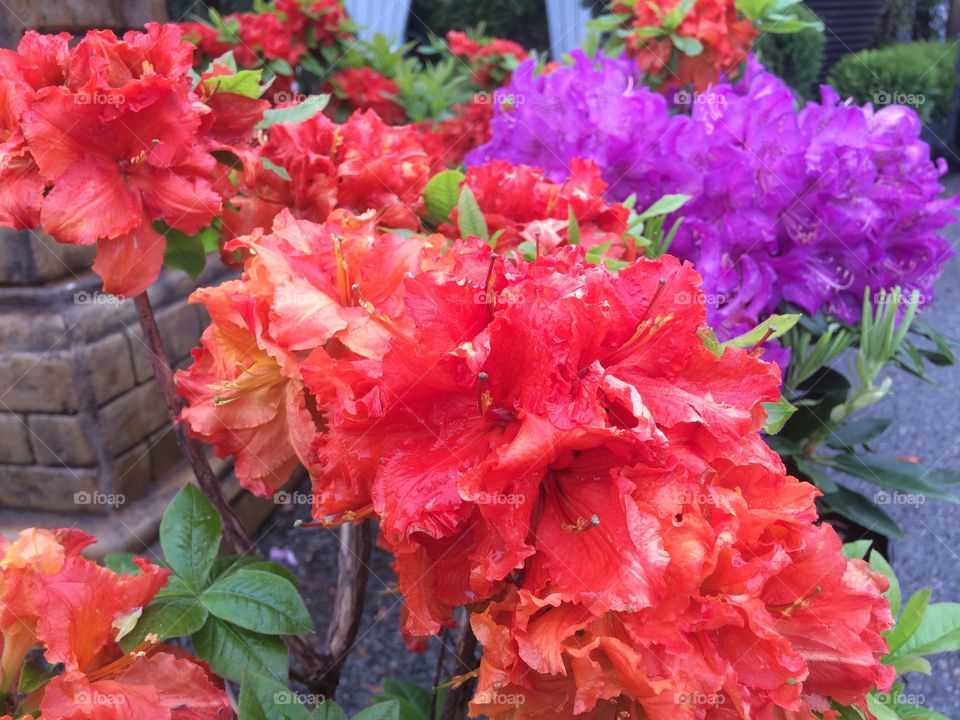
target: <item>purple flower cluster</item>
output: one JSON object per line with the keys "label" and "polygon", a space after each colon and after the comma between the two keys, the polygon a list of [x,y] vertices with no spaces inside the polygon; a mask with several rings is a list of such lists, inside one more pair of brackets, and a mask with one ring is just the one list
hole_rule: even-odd
{"label": "purple flower cluster", "polygon": [[699,95],[672,99],[692,106],[690,114],[671,112],[665,98],[644,88],[630,60],[592,59],[576,52],[573,64],[536,77],[532,61],[518,68],[509,87],[500,91],[515,101],[509,106],[499,103],[491,142],[467,156],[468,166],[500,159],[542,168],[552,180],[564,181],[572,158],[589,158],[598,164],[614,201],[635,193],[640,209],[666,194],[685,193],[694,198],[678,213],[685,218],[670,252],[694,262],[703,277],[713,323],[724,336],[732,336],[769,315],[785,300],[810,313],[822,311],[847,322],[856,322],[866,286],[874,290],[896,286],[919,290],[925,303],[932,299],[933,284],[953,251],[939,232],[954,220],[955,201],[940,199],[945,162],[932,163],[927,145],[919,139],[921,123],[912,109],[892,105],[881,110],[845,104],[827,87],[821,101],[797,110],[793,94],[781,81],[754,62],[737,84],[723,84]]}

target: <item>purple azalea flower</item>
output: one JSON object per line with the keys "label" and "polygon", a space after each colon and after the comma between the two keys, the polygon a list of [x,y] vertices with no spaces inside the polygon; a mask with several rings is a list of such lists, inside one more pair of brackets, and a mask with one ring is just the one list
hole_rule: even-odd
{"label": "purple azalea flower", "polygon": [[514,107],[498,104],[491,141],[467,156],[468,166],[500,159],[542,168],[552,180],[565,181],[572,158],[585,157],[596,161],[615,201],[635,193],[640,209],[666,194],[685,193],[693,198],[679,213],[685,218],[670,252],[694,262],[703,277],[712,321],[722,338],[731,337],[761,321],[786,300],[813,314],[821,310],[848,323],[857,322],[865,288],[877,291],[898,286],[920,291],[924,304],[932,299],[934,284],[952,250],[940,232],[953,221],[957,201],[941,199],[945,161],[931,162],[928,146],[920,140],[921,123],[911,108],[892,106],[880,110],[843,103],[830,88],[824,88],[822,100],[798,110],[792,92],[777,78],[752,61],[741,81],[721,84],[694,98],[691,115],[671,114],[665,100],[641,84],[630,60],[592,59],[576,52],[573,64],[536,77],[532,61],[522,64],[503,93],[517,98]]}

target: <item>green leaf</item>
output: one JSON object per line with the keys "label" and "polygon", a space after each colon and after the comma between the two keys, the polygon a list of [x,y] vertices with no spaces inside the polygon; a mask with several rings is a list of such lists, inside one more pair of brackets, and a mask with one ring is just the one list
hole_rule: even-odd
{"label": "green leaf", "polygon": [[427,209],[433,219],[438,222],[449,222],[451,213],[457,204],[460,193],[460,187],[465,178],[464,174],[456,170],[446,170],[433,176],[424,188],[424,201]]}
{"label": "green leaf", "polygon": [[907,602],[899,619],[893,629],[887,634],[888,650],[888,655],[893,655],[910,639],[919,628],[928,606],[931,593],[931,588],[924,588],[913,595]]}
{"label": "green leaf", "polygon": [[884,594],[887,598],[890,604],[891,613],[896,619],[900,612],[902,600],[900,583],[892,568],[884,557],[878,551],[874,550],[870,555],[869,563],[872,569],[884,575],[888,580],[889,584],[889,588]]}
{"label": "green leaf", "polygon": [[860,540],[844,544],[842,548],[842,552],[845,557],[849,559],[864,559],[871,546],[873,541],[868,539]]}
{"label": "green leaf", "polygon": [[[400,720],[428,720],[431,714],[430,707],[435,697],[431,692],[413,683],[396,678],[386,678],[383,682],[383,691],[373,699],[378,702],[394,699],[400,703]],[[438,709],[442,707],[446,691],[442,689],[436,695]]]}
{"label": "green leaf", "polygon": [[124,652],[129,652],[142,643],[148,634],[153,633],[159,636],[162,640],[190,635],[201,629],[207,621],[208,612],[198,601],[192,598],[175,597],[167,598],[159,597],[148,606],[132,631],[121,639],[120,645]]}
{"label": "green leaf", "polygon": [[190,235],[170,227],[155,227],[166,239],[166,245],[164,253],[164,263],[167,267],[185,271],[193,278],[197,278],[204,268],[206,263],[206,252],[202,241],[197,235]]}
{"label": "green leaf", "polygon": [[294,75],[294,70],[288,61],[282,58],[273,58],[266,62],[267,67],[275,74],[286,77],[290,77]]}
{"label": "green leaf", "polygon": [[801,314],[783,314],[772,316],[748,332],[724,343],[725,347],[751,348],[757,345],[762,341],[767,341],[776,339],[783,335],[795,326],[802,316]]}
{"label": "green leaf", "polygon": [[572,245],[580,245],[581,233],[580,227],[572,206],[568,207],[568,243]]}
{"label": "green leaf", "polygon": [[40,688],[56,676],[57,673],[52,669],[44,668],[30,660],[27,660],[21,670],[17,691],[22,695],[29,695]]}
{"label": "green leaf", "polygon": [[668,215],[677,211],[691,200],[691,196],[682,194],[668,194],[659,199],[643,212],[636,216],[635,220],[645,220],[657,217]]}
{"label": "green leaf", "polygon": [[923,479],[928,470],[921,464],[901,462],[895,459],[869,455],[841,454],[825,459],[825,463],[844,472],[884,488],[890,488],[903,493],[916,495],[918,504],[928,497],[960,503],[960,496],[952,492],[934,486]]}
{"label": "green leaf", "polygon": [[675,47],[686,55],[693,57],[699,56],[703,52],[704,48],[703,44],[698,39],[690,37],[672,34],[671,39]]}
{"label": "green leaf", "polygon": [[886,662],[894,667],[898,676],[901,676],[909,672],[915,672],[928,675],[932,672],[932,667],[929,661],[922,657],[916,656],[898,656],[894,659],[889,660]]}
{"label": "green leaf", "polygon": [[864,419],[845,423],[832,433],[827,442],[829,446],[839,449],[852,448],[857,445],[864,445],[887,430],[894,421],[887,419],[864,418]]}
{"label": "green leaf", "polygon": [[767,415],[764,429],[767,434],[774,435],[780,432],[790,418],[798,409],[783,397],[779,401],[775,403],[767,402],[762,403]]}
{"label": "green leaf", "polygon": [[211,574],[211,579],[215,580],[225,574],[244,568],[269,572],[285,579],[299,589],[300,584],[298,579],[287,567],[275,562],[264,561],[255,556],[242,556],[233,555],[216,558]]}
{"label": "green leaf", "polygon": [[316,709],[313,716],[314,720],[348,720],[347,715],[334,701],[330,700],[325,702]]}
{"label": "green leaf", "polygon": [[471,189],[466,184],[461,188],[458,204],[458,219],[459,231],[462,238],[473,236],[479,237],[488,243],[490,239],[488,227],[484,216]]}
{"label": "green leaf", "polygon": [[215,673],[232,681],[239,682],[245,672],[253,672],[273,678],[282,683],[287,683],[288,663],[287,647],[280,637],[253,632],[210,616],[202,629],[192,635],[193,647],[199,657],[207,661]]}
{"label": "green leaf", "polygon": [[894,656],[898,657],[916,655],[924,656],[960,650],[960,603],[936,603],[928,607],[919,628],[898,651]]}
{"label": "green leaf", "polygon": [[196,486],[189,484],[180,490],[163,515],[160,528],[160,540],[165,560],[176,575],[194,590],[201,590],[207,585],[214,560],[218,552],[222,530],[221,518],[210,502]]}
{"label": "green leaf", "polygon": [[706,327],[698,329],[698,334],[703,342],[705,348],[709,350],[716,357],[722,357],[724,350],[716,336],[712,328]]}
{"label": "green leaf", "polygon": [[898,714],[893,709],[886,705],[874,695],[867,695],[867,706],[870,712],[875,716],[876,720],[901,720]]}
{"label": "green leaf", "polygon": [[297,105],[266,110],[262,119],[257,125],[257,129],[268,129],[277,124],[292,123],[299,123],[308,120],[324,110],[329,101],[329,95],[311,95]]}
{"label": "green leaf", "polygon": [[219,75],[208,78],[202,82],[205,90],[210,93],[231,93],[254,99],[260,98],[262,90],[260,84],[262,73],[258,70],[242,70],[232,75]]}
{"label": "green leaf", "polygon": [[223,575],[201,595],[201,602],[215,616],[248,629],[271,634],[297,634],[313,632],[313,622],[295,586],[285,579],[270,572],[246,568],[242,568]]}
{"label": "green leaf", "polygon": [[300,702],[298,695],[281,683],[271,678],[252,672],[247,672],[243,674],[238,709],[239,720],[309,720],[313,717],[306,707]]}
{"label": "green leaf", "polygon": [[860,494],[842,487],[838,486],[836,491],[824,493],[824,501],[834,510],[845,517],[859,524],[868,530],[880,533],[886,536],[896,538],[905,538],[904,533],[890,516],[864,496]]}
{"label": "green leaf", "polygon": [[133,561],[134,556],[132,553],[118,552],[114,552],[104,556],[103,565],[118,575],[139,575],[141,572],[140,568]]}
{"label": "green leaf", "polygon": [[819,489],[825,493],[835,493],[840,490],[840,486],[836,483],[817,465],[801,457],[796,457],[795,461],[798,471],[815,485]]}
{"label": "green leaf", "polygon": [[273,172],[285,181],[290,181],[291,177],[286,169],[276,164],[268,158],[264,157],[261,160],[263,167],[268,170]]}
{"label": "green leaf", "polygon": [[354,720],[399,720],[400,716],[400,703],[396,700],[391,700],[386,702],[376,704],[363,710],[352,718]]}

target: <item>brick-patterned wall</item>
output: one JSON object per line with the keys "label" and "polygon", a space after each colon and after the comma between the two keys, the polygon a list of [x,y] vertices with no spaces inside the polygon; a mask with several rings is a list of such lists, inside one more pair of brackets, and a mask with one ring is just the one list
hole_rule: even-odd
{"label": "brick-patterned wall", "polygon": [[[148,359],[132,302],[100,294],[100,280],[87,269],[92,259],[90,249],[63,246],[29,232],[0,231],[0,399],[0,527],[23,523],[23,513],[60,513],[107,518],[125,510],[183,469],[184,463]],[[150,293],[169,354],[182,367],[207,321],[203,307],[186,304],[186,296],[198,285],[215,283],[228,272],[217,262],[197,282],[180,272],[165,271]]]}

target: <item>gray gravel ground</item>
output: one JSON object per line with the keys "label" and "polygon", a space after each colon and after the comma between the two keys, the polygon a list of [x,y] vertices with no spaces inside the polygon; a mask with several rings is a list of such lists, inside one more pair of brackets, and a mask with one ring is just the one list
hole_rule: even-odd
{"label": "gray gravel ground", "polygon": [[[918,456],[928,466],[960,468],[960,367],[934,368],[929,370],[930,384],[903,373],[895,373],[892,393],[865,413],[878,417],[896,418],[896,422],[875,444],[881,454]],[[918,506],[903,505],[886,508],[906,532],[908,538],[894,542],[892,550],[894,569],[903,586],[904,596],[925,587],[932,587],[932,602],[960,602],[960,507],[950,503],[927,502]],[[931,677],[911,675],[909,693],[924,696],[927,706],[955,719],[960,719],[960,652],[934,658]],[[938,282],[936,301],[922,316],[945,336],[960,340],[960,258],[953,258]],[[956,250],[960,253],[960,227],[959,223],[950,229],[949,236]],[[951,176],[947,184],[952,193],[960,192],[960,176]]]}
{"label": "gray gravel ground", "polygon": [[[960,368],[930,368],[931,384],[897,372],[892,393],[865,414],[898,419],[875,446],[881,454],[918,456],[927,465],[960,468]],[[357,648],[344,671],[339,700],[349,712],[357,712],[377,691],[383,677],[402,677],[426,687],[432,684],[438,640],[425,654],[408,653],[399,634],[399,602],[391,587],[395,581],[386,553],[375,548],[366,613]],[[892,554],[905,596],[924,587],[933,587],[933,602],[960,601],[960,510],[957,505],[929,502],[919,506],[893,506],[888,509],[908,535],[905,540],[894,542]],[[266,525],[259,545],[266,554],[271,547],[290,548],[300,565],[292,569],[302,581],[310,610],[318,618],[328,618],[332,598],[337,542],[335,533],[326,529],[294,530],[293,519],[309,515],[308,507],[282,507]],[[931,677],[912,675],[907,693],[921,696],[926,705],[956,720],[960,720],[960,652],[935,658]],[[942,334],[960,340],[960,259],[951,260],[939,282],[937,300],[923,316]],[[955,247],[960,249],[960,223],[949,232]],[[953,192],[960,192],[960,176],[953,176],[947,184]]]}

